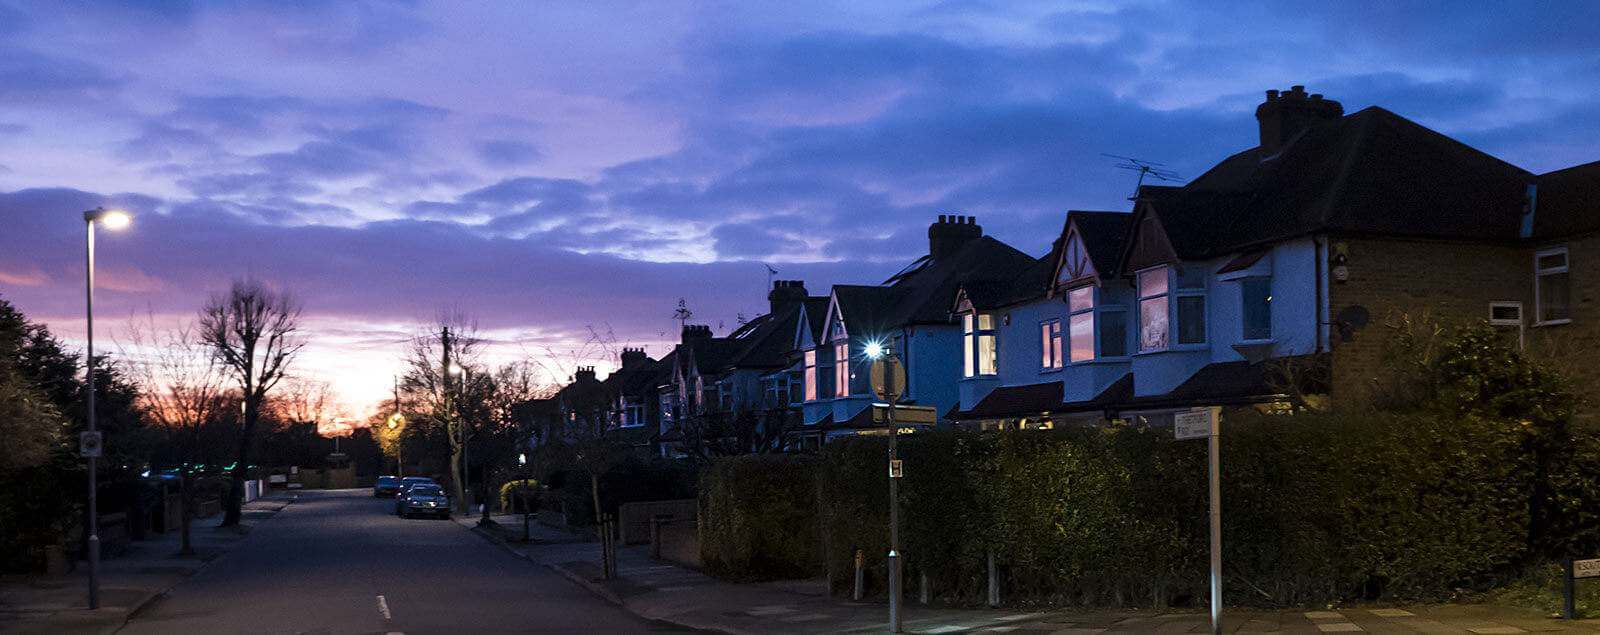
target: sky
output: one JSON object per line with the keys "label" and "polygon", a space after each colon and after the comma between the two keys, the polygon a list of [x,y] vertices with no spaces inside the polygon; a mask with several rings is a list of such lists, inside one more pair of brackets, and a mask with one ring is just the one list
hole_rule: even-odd
{"label": "sky", "polygon": [[0,2],[0,296],[76,345],[83,337],[83,209],[120,206],[137,215],[129,230],[97,237],[97,340],[114,337],[134,315],[177,325],[235,278],[250,276],[291,292],[303,303],[306,347],[296,371],[330,384],[353,415],[361,415],[386,394],[409,341],[444,311],[470,316],[490,346],[485,363],[535,357],[560,375],[579,363],[608,367],[593,339],[663,355],[676,338],[678,298],[720,335],[766,307],[767,264],[821,296],[832,283],[877,283],[926,250],[926,226],[942,213],[974,214],[985,231],[1033,255],[1044,254],[1069,209],[1127,210],[1134,178],[1105,153],[1158,161],[1187,179],[1257,140],[1253,113],[1265,90],[1303,84],[1354,111],[1376,104],[1540,173],[1600,159],[1600,3],[1372,2],[1298,3],[945,1],[941,2],[237,2]]}

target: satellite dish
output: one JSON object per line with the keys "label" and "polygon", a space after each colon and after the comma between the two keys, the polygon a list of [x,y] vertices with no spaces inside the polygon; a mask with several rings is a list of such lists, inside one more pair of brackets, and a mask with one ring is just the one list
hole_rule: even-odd
{"label": "satellite dish", "polygon": [[1335,319],[1340,323],[1349,327],[1353,330],[1359,330],[1367,326],[1370,320],[1370,313],[1364,306],[1358,305],[1351,305],[1342,309]]}
{"label": "satellite dish", "polygon": [[1338,329],[1342,341],[1351,341],[1355,333],[1365,327],[1370,321],[1370,312],[1362,305],[1350,305],[1340,310],[1335,320],[1335,325]]}

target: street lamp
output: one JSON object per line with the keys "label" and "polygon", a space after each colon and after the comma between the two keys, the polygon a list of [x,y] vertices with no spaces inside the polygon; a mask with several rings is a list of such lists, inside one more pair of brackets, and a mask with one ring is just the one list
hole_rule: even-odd
{"label": "street lamp", "polygon": [[890,347],[881,339],[874,339],[866,342],[863,348],[865,356],[872,361],[871,381],[874,393],[887,402],[886,421],[889,428],[888,462],[889,466],[889,519],[890,549],[887,555],[889,575],[890,632],[902,633],[901,605],[902,599],[902,570],[899,531],[899,519],[898,482],[902,474],[897,448],[898,426],[895,419],[897,402],[903,394],[906,383],[903,366]]}
{"label": "street lamp", "polygon": [[83,212],[86,228],[86,432],[80,440],[80,452],[88,458],[88,533],[87,542],[89,569],[88,605],[91,610],[99,608],[99,580],[98,576],[100,548],[98,533],[97,500],[97,474],[98,458],[103,448],[97,426],[95,403],[95,360],[93,344],[93,320],[95,224],[99,223],[111,230],[119,230],[131,224],[131,216],[123,211],[99,207]]}
{"label": "street lamp", "polygon": [[394,440],[397,458],[397,475],[403,477],[403,440],[396,431],[404,425],[405,419],[401,413],[397,412],[388,417],[386,423],[387,427],[395,436]]}

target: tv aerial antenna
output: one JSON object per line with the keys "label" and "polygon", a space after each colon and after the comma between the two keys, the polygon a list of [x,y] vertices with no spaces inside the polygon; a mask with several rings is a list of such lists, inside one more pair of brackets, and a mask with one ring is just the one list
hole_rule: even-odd
{"label": "tv aerial antenna", "polygon": [[1139,189],[1147,176],[1157,180],[1169,182],[1181,182],[1182,178],[1179,174],[1167,168],[1165,164],[1124,156],[1102,153],[1103,156],[1120,161],[1113,166],[1120,169],[1138,172],[1138,178],[1134,192],[1128,199],[1133,200],[1137,198]]}

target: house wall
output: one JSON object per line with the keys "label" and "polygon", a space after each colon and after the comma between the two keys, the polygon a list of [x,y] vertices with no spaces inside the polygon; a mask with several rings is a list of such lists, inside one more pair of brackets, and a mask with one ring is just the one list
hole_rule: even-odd
{"label": "house wall", "polygon": [[[1329,338],[1333,354],[1330,398],[1342,401],[1360,401],[1370,397],[1375,384],[1382,379],[1390,324],[1406,314],[1415,317],[1426,315],[1448,321],[1488,319],[1491,301],[1521,301],[1525,324],[1530,324],[1533,313],[1533,250],[1527,247],[1368,238],[1334,237],[1330,239],[1330,256],[1347,255],[1348,278],[1344,282],[1334,281],[1329,267],[1329,320],[1335,323]],[[1341,316],[1348,316],[1354,306],[1365,308],[1370,318],[1365,328],[1340,327]],[[1528,327],[1529,340],[1549,334],[1561,336],[1560,327]],[[1582,297],[1577,284],[1573,285],[1575,297]],[[1598,290],[1591,279],[1591,299]]]}
{"label": "house wall", "polygon": [[917,405],[935,407],[941,417],[959,402],[958,384],[963,374],[962,339],[961,327],[954,325],[916,325],[906,329],[906,366],[910,399]]}

